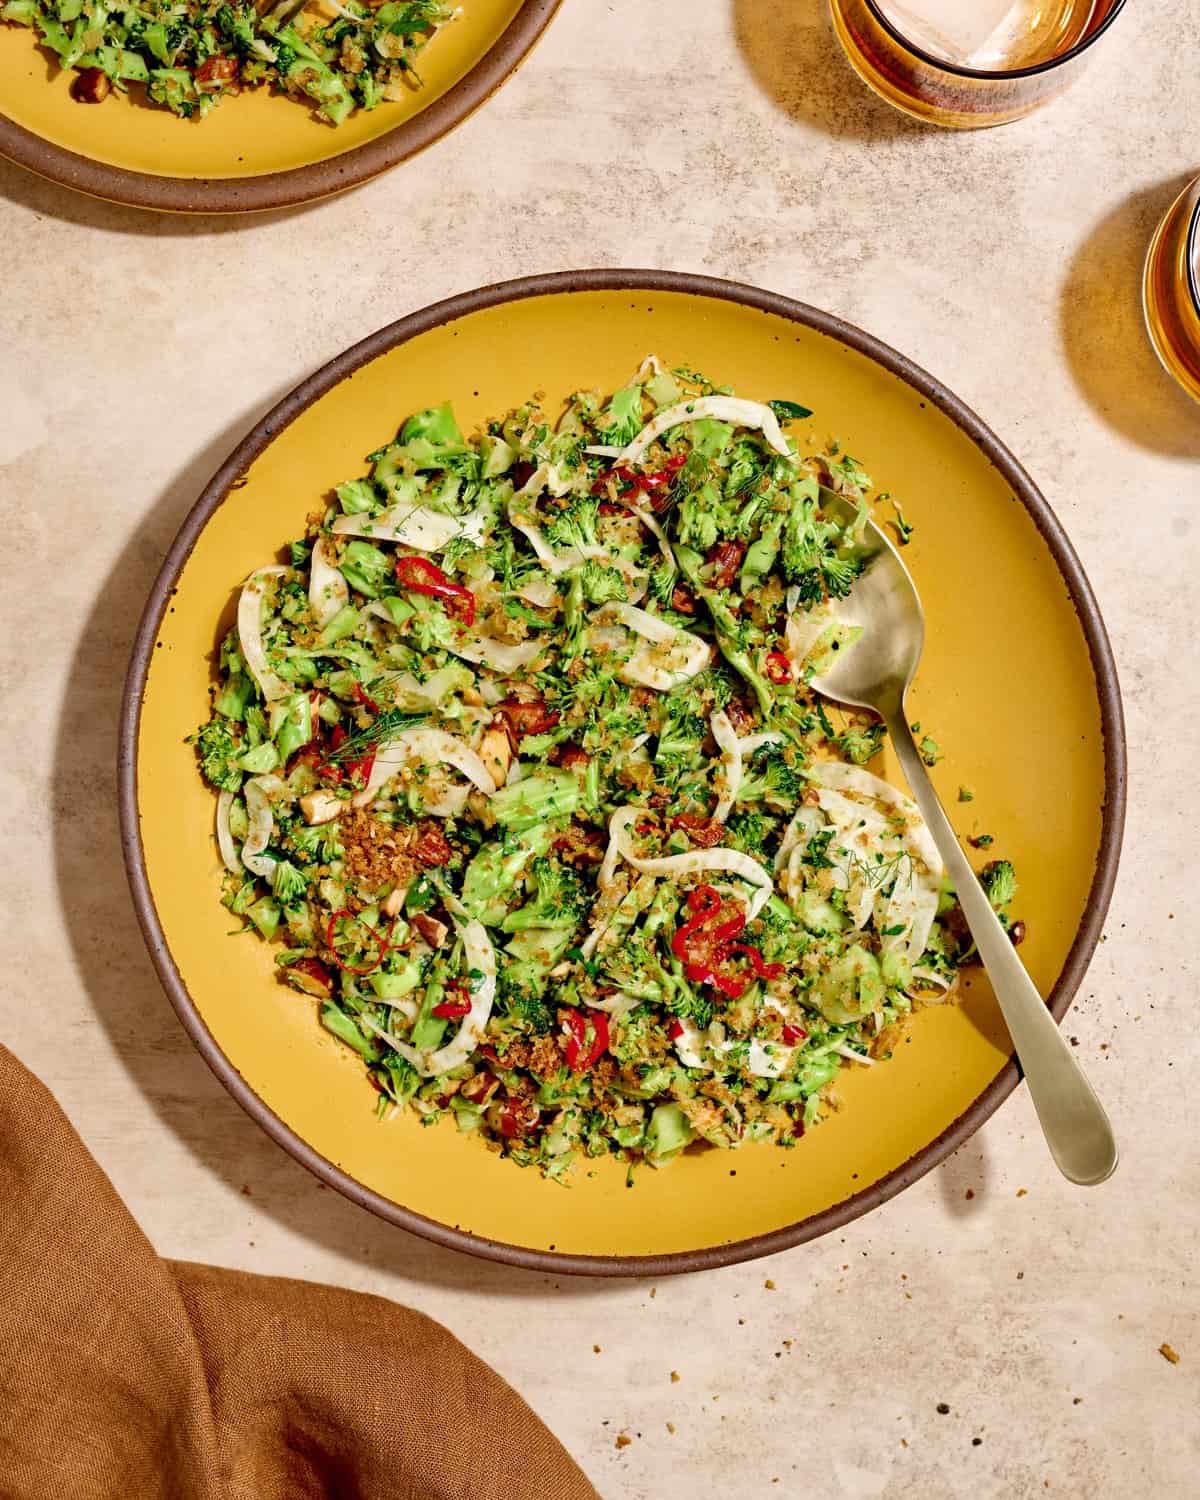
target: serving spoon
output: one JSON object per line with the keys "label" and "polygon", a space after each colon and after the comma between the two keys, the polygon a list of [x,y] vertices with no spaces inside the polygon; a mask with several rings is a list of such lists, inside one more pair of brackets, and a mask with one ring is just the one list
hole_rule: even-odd
{"label": "serving spoon", "polygon": [[904,699],[920,662],[924,638],[924,613],[912,578],[884,532],[841,496],[822,491],[822,512],[861,537],[867,564],[848,598],[836,607],[838,620],[863,627],[861,637],[837,656],[828,670],[812,679],[811,686],[826,697],[848,706],[872,710],[883,719],[905,777],[941,856],[998,1001],[1053,1159],[1063,1174],[1077,1185],[1095,1185],[1110,1177],[1119,1158],[1112,1128],[1103,1108],[1022,963],[963,852],[931,782],[909,727]]}

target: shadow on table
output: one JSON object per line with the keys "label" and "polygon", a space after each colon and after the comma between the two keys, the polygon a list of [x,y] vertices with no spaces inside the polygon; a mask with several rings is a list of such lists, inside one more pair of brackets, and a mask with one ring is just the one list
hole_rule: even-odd
{"label": "shadow on table", "polygon": [[10,161],[0,158],[0,197],[36,214],[110,234],[169,237],[214,235],[279,222],[320,207],[312,203],[256,213],[210,214],[166,213],[108,202],[47,180]]}
{"label": "shadow on table", "polygon": [[848,63],[834,33],[827,0],[732,0],[737,44],[758,84],[777,106],[798,123],[807,124],[834,137],[876,142],[924,134],[930,129],[889,106],[863,84]]}
{"label": "shadow on table", "polygon": [[966,1218],[983,1209],[988,1202],[991,1173],[985,1133],[981,1130],[936,1168],[935,1179],[946,1213],[954,1218]]}
{"label": "shadow on table", "polygon": [[548,1285],[583,1294],[621,1286],[615,1281],[551,1276],[493,1264],[424,1241],[378,1219],[327,1188],[278,1147],[236,1104],[206,1067],[176,1019],[149,960],[122,871],[116,796],[116,748],[113,734],[137,618],[172,537],[209,478],[243,435],[279,399],[276,395],[232,425],[182,471],[153,508],[113,568],[88,619],[71,668],[58,735],[53,795],[55,858],[60,898],[80,977],[117,1055],[160,1119],[210,1171],[290,1230],[336,1253],[416,1280],[451,1288],[484,1286],[511,1296],[544,1294]]}
{"label": "shadow on table", "polygon": [[1101,219],[1074,254],[1067,269],[1061,293],[1060,324],[1067,360],[1077,387],[1102,421],[1141,448],[1174,457],[1200,458],[1200,408],[1189,399],[1160,365],[1145,329],[1141,298],[1143,268],[1148,248],[1159,221],[1190,179],[1190,175],[1133,193]]}

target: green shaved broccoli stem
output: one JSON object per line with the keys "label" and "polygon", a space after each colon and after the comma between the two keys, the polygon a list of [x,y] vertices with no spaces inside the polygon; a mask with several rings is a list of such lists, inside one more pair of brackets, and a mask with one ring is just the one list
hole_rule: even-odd
{"label": "green shaved broccoli stem", "polygon": [[501,789],[491,797],[490,808],[499,824],[516,832],[523,832],[545,821],[570,817],[581,803],[581,788],[574,776],[567,772],[548,772],[522,779]]}
{"label": "green shaved broccoli stem", "polygon": [[363,1032],[352,1018],[334,1002],[330,1001],[321,1005],[320,1018],[325,1028],[355,1050],[370,1063],[378,1062],[381,1055],[381,1048],[375,1040]]}
{"label": "green shaved broccoli stem", "polygon": [[775,698],[769,683],[755,668],[744,648],[737,643],[738,623],[719,593],[706,585],[699,575],[704,559],[689,547],[676,546],[675,556],[694,593],[704,601],[710,612],[718,647],[726,661],[751,688],[764,719],[771,720],[775,707]]}

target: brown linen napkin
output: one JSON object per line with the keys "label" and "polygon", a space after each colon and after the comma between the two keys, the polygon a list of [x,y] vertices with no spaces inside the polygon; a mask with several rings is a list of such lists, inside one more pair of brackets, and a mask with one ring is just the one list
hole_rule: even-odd
{"label": "brown linen napkin", "polygon": [[510,1387],[438,1323],[382,1298],[306,1283],[159,1259],[45,1087],[0,1045],[0,1496],[5,1500],[600,1500],[596,1492],[556,1440]]}

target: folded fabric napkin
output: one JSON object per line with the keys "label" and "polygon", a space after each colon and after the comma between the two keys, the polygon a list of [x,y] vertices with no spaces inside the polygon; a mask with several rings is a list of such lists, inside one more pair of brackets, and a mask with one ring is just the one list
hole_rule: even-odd
{"label": "folded fabric napkin", "polygon": [[599,1500],[596,1492],[553,1436],[507,1384],[437,1323],[381,1298],[306,1283],[161,1260],[45,1088],[0,1045],[0,1496],[7,1500],[361,1500]]}

